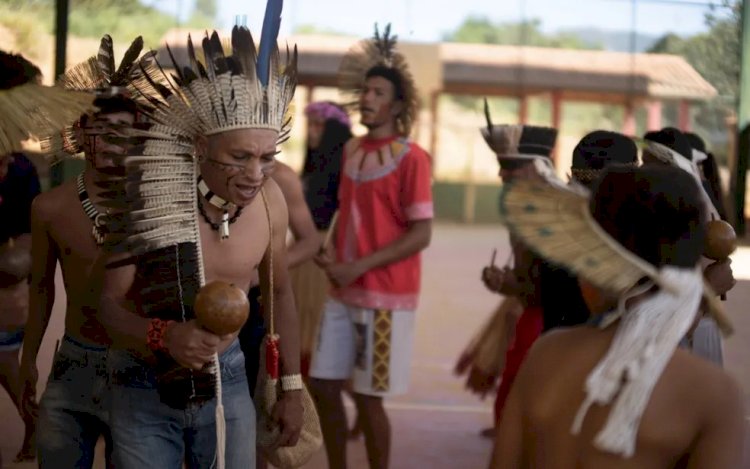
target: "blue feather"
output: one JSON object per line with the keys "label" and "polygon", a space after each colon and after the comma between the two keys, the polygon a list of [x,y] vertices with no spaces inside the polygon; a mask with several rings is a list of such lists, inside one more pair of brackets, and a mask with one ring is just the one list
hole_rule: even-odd
{"label": "blue feather", "polygon": [[270,63],[273,51],[276,45],[281,22],[281,13],[283,5],[283,0],[268,0],[267,2],[264,20],[261,33],[257,64],[257,75],[259,80],[264,87],[268,85],[270,70]]}

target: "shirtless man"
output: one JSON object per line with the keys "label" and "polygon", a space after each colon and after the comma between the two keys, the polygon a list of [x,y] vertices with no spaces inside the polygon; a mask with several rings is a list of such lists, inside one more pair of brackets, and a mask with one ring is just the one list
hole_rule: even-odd
{"label": "shirtless man", "polygon": [[111,155],[128,151],[125,145],[108,143],[101,134],[109,129],[133,126],[137,107],[131,100],[117,95],[98,98],[96,102],[102,111],[81,119],[76,134],[86,158],[86,167],[78,177],[38,196],[32,207],[32,234],[33,256],[29,318],[22,360],[23,391],[26,396],[35,396],[38,376],[36,365],[38,353],[49,322],[55,300],[55,274],[59,261],[66,291],[65,335],[55,355],[49,380],[41,400],[38,442],[38,458],[40,467],[92,467],[95,447],[100,436],[104,436],[108,454],[112,447],[108,429],[106,351],[109,340],[105,331],[92,312],[89,286],[92,267],[99,253],[94,222],[101,209],[98,184],[107,180],[107,171],[112,165]]}
{"label": "shirtless man", "polygon": [[[173,105],[157,105],[153,132],[146,142],[144,152],[128,166],[154,183],[134,184],[133,191],[157,189],[196,197],[197,212],[189,205],[174,203],[167,196],[152,202],[169,213],[182,213],[191,227],[198,227],[200,241],[182,239],[154,247],[147,243],[136,245],[143,249],[135,258],[129,253],[103,257],[103,283],[95,296],[100,298],[100,316],[111,337],[112,402],[110,418],[114,444],[113,463],[121,469],[152,467],[179,469],[185,459],[188,469],[212,467],[222,449],[217,447],[218,403],[215,371],[208,367],[219,354],[227,469],[255,468],[255,415],[246,380],[244,359],[236,333],[220,337],[202,328],[195,320],[192,308],[201,272],[196,267],[201,260],[205,283],[221,280],[248,291],[258,270],[265,299],[273,295],[276,331],[280,336],[280,379],[283,392],[272,413],[281,430],[275,446],[295,446],[302,426],[302,411],[297,318],[287,272],[286,234],[288,213],[283,194],[271,177],[279,135],[287,131],[284,116],[295,85],[291,63],[283,70],[258,63],[274,54],[275,37],[264,38],[260,53],[242,48],[233,59],[238,69],[219,71],[219,59],[206,58],[206,70],[193,69],[189,85],[217,99],[237,99],[237,105],[220,117],[207,108],[212,105],[174,87],[155,90]],[[232,43],[250,44],[249,31],[243,27],[233,28]],[[155,215],[150,220],[153,230],[138,231],[133,242],[158,229],[166,217]],[[233,86],[244,86],[245,78],[261,84],[259,93],[242,93]],[[212,57],[224,56],[218,36],[203,51]],[[159,178],[170,164],[189,177],[181,179]],[[113,234],[130,236],[132,224],[110,225]],[[192,159],[185,159],[186,141],[197,159],[199,175]],[[276,95],[267,90],[267,83],[277,83]],[[266,101],[279,99],[263,109],[258,100]],[[148,199],[147,192],[138,192],[139,201]],[[187,86],[187,79],[178,81],[176,87]],[[177,103],[191,111],[179,112]]]}
{"label": "shirtless man", "polygon": [[[702,298],[702,275],[695,267],[699,261],[706,229],[697,221],[701,202],[690,175],[670,168],[633,168],[611,167],[594,188],[590,208],[596,228],[584,237],[579,231],[577,239],[594,250],[605,243],[601,229],[612,243],[620,243],[618,254],[626,250],[659,269],[657,275],[668,279],[679,291],[677,297],[654,288],[628,300],[623,312],[618,311],[618,297],[591,282],[599,282],[596,268],[578,265],[581,291],[593,318],[587,325],[553,331],[539,339],[523,363],[508,400],[490,467],[495,468],[621,468],[656,469],[678,467],[724,469],[741,467],[745,423],[741,392],[736,382],[720,368],[676,346],[695,318]],[[576,261],[559,253],[567,247],[558,245],[555,260],[570,267]],[[547,243],[525,238],[533,248],[554,254]],[[619,400],[628,397],[637,401],[637,396],[645,396],[644,408]],[[524,223],[519,217],[510,221],[511,229]],[[657,360],[664,360],[665,368],[650,368]],[[536,207],[537,198],[525,197],[531,207]],[[614,348],[626,352],[603,357]],[[630,378],[621,375],[621,366],[628,370]],[[646,344],[638,341],[645,336],[651,338]],[[558,232],[567,229],[558,224]]]}

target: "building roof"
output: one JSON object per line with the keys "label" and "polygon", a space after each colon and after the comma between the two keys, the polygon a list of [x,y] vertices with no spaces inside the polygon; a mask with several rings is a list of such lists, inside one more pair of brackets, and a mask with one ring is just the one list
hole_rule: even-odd
{"label": "building roof", "polygon": [[[459,94],[508,95],[560,92],[567,99],[581,99],[623,101],[627,99],[673,99],[708,100],[717,95],[716,89],[709,83],[681,56],[663,54],[627,53],[619,52],[476,44],[443,43],[439,46],[443,69],[443,92]],[[300,84],[310,86],[336,86],[336,75],[341,58],[359,38],[340,36],[298,35],[280,39],[280,44],[297,45],[299,53],[298,72]],[[165,38],[179,63],[187,62],[186,31],[171,32]],[[194,43],[202,39],[204,32],[193,32]],[[167,59],[166,48],[158,50],[160,60]]]}

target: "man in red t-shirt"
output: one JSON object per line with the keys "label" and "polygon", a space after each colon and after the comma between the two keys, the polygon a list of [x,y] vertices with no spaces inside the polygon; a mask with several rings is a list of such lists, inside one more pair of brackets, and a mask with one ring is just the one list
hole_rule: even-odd
{"label": "man in red t-shirt", "polygon": [[420,286],[420,252],[430,243],[432,210],[430,155],[407,138],[417,110],[415,87],[402,56],[393,50],[394,39],[386,28],[385,34],[367,42],[342,63],[344,81],[341,86],[358,94],[362,124],[369,130],[366,136],[350,140],[345,146],[339,192],[339,214],[332,248],[318,257],[319,264],[325,268],[333,286],[326,304],[317,345],[310,369],[310,385],[317,404],[330,468],[346,468],[347,425],[341,393],[345,380],[351,380],[371,468],[388,468],[390,448],[390,424],[382,402],[383,397],[404,393],[408,388],[410,361],[413,344],[414,318]]}

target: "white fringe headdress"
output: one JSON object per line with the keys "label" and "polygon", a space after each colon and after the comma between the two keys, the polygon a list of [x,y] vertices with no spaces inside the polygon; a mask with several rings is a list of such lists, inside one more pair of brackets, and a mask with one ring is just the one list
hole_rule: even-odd
{"label": "white fringe headdress", "polygon": [[[726,335],[732,333],[732,327],[723,312],[721,304],[704,280],[699,268],[656,267],[640,258],[624,247],[601,228],[590,213],[589,197],[585,191],[566,187],[554,181],[538,181],[518,180],[505,186],[501,196],[501,213],[510,230],[532,249],[545,258],[565,266],[601,289],[618,294],[620,299],[617,312],[609,319],[620,319],[613,341],[607,353],[589,375],[585,383],[586,397],[577,414],[571,430],[575,434],[579,433],[584,418],[591,404],[612,405],[607,422],[595,439],[595,446],[602,450],[628,457],[633,455],[640,421],[654,387],[674,351],[693,323],[702,300],[706,301],[709,312]],[[659,291],[630,306],[625,301],[645,292],[658,285]]]}

